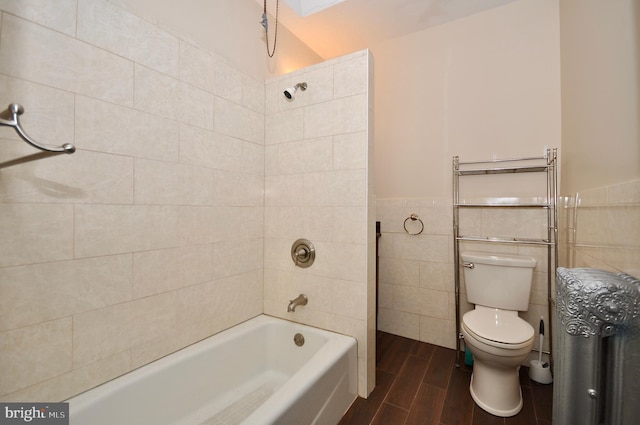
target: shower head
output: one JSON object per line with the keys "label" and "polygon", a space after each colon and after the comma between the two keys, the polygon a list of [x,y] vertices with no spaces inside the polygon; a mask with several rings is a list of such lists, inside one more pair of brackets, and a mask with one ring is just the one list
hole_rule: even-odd
{"label": "shower head", "polygon": [[283,94],[286,99],[290,101],[293,100],[295,92],[299,89],[304,92],[307,88],[307,83],[305,82],[300,82],[302,83],[297,83],[295,86],[288,88],[284,90]]}

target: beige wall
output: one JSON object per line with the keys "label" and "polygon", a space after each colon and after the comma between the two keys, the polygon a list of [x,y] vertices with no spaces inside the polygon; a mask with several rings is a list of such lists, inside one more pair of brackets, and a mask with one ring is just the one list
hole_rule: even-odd
{"label": "beige wall", "polygon": [[465,160],[500,158],[541,155],[545,146],[555,147],[560,145],[560,102],[558,0],[522,0],[370,47],[376,59],[376,115],[375,119],[376,193],[379,198],[451,197],[451,157],[458,154]]}
{"label": "beige wall", "polygon": [[[265,189],[265,238],[264,311],[268,314],[354,336],[358,339],[359,395],[367,397],[375,385],[375,230],[371,178],[370,153],[371,139],[369,134],[371,101],[369,86],[372,82],[373,63],[368,51],[361,51],[280,77],[266,80]],[[295,267],[290,254],[292,244],[299,238],[309,239],[316,247],[316,260],[310,268]],[[307,91],[297,93],[293,102],[286,101],[281,92],[299,82],[307,82]],[[307,294],[308,306],[300,307],[293,313],[287,313],[287,303],[301,293]]]}
{"label": "beige wall", "polygon": [[[463,161],[543,155],[544,147],[560,147],[560,82],[558,1],[521,0],[510,4],[371,47],[376,59],[375,164],[377,219],[381,221],[380,258],[379,326],[382,330],[451,348],[456,345],[452,231],[452,156],[459,155]],[[461,226],[474,229],[469,233],[509,237],[546,237],[545,218],[537,212],[511,209],[490,214],[475,211],[461,216]],[[545,195],[546,185],[545,175],[469,177],[464,182],[464,195],[473,197],[492,196],[528,197]],[[528,254],[538,258],[529,310],[524,316],[536,327],[540,316],[547,316],[546,250],[490,244],[476,244],[465,249]],[[409,236],[402,225],[413,212],[425,222],[421,235]],[[412,233],[420,229],[415,222],[409,221],[407,227]],[[470,309],[462,294],[462,312]]]}
{"label": "beige wall", "polygon": [[562,193],[565,197],[567,207],[561,223],[562,247],[561,265],[568,267],[589,267],[640,275],[640,151],[640,41],[640,4],[634,0],[603,2],[595,0],[560,0],[562,70],[562,129],[563,134]]}
{"label": "beige wall", "polygon": [[562,193],[570,194],[581,190],[607,186],[640,178],[640,41],[640,4],[635,0],[620,0],[609,2],[594,0],[560,0],[562,68],[562,120],[563,176]]}
{"label": "beige wall", "polygon": [[[312,51],[285,27],[278,24],[278,36],[275,55],[271,58],[267,56],[264,28],[259,24],[264,9],[254,0],[120,0],[112,0],[165,29],[175,32],[195,43],[227,59],[233,66],[254,77],[262,79],[268,76],[279,75],[321,62],[322,58]],[[273,49],[275,26],[275,17],[269,16],[269,47]],[[268,11],[275,12],[275,2],[269,2]]]}

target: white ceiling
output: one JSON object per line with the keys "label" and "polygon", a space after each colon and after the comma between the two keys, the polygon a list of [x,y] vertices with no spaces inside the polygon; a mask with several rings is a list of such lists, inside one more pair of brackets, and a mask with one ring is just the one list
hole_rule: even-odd
{"label": "white ceiling", "polygon": [[[379,42],[408,34],[509,3],[518,0],[348,0],[306,17],[300,17],[288,5],[285,0],[279,0],[279,25],[284,25],[314,51],[324,59],[328,59],[372,46]],[[267,0],[267,9],[270,14],[275,16],[276,0]],[[272,17],[268,27],[272,37],[275,25]],[[255,0],[262,6],[264,0]]]}

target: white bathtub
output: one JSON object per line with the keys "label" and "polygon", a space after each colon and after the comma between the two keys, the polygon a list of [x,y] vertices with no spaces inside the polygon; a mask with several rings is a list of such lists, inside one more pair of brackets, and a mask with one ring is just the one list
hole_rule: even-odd
{"label": "white bathtub", "polygon": [[[336,424],[356,397],[357,375],[357,350],[354,338],[262,315],[236,326],[68,400],[70,411],[70,425],[185,425],[276,424],[281,425]],[[295,333],[302,333],[306,342],[300,347],[293,342]]]}

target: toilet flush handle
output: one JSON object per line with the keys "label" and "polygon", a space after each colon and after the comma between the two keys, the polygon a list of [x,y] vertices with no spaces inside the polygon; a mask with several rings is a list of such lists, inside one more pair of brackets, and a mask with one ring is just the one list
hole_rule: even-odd
{"label": "toilet flush handle", "polygon": [[471,269],[474,269],[475,266],[474,263],[463,263],[465,262],[462,263],[463,267]]}

